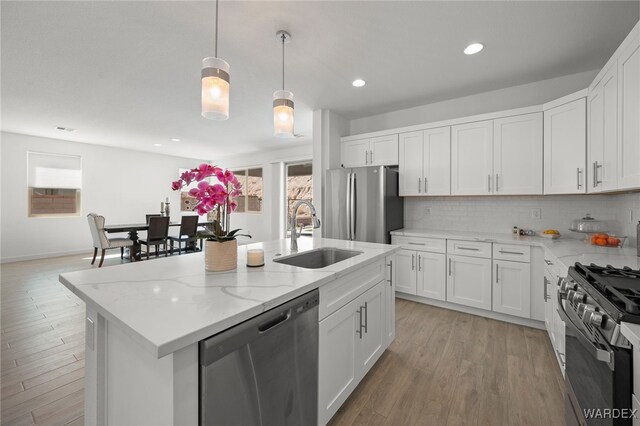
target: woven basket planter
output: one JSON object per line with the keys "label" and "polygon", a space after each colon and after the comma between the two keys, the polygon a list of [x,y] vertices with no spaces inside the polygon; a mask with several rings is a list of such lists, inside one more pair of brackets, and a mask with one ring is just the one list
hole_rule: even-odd
{"label": "woven basket planter", "polygon": [[205,269],[208,271],[217,272],[233,270],[237,268],[237,240],[224,241],[226,242],[208,241],[205,242]]}

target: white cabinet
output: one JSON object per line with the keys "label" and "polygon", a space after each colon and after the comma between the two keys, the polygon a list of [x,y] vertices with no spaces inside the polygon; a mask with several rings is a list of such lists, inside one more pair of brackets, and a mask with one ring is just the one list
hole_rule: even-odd
{"label": "white cabinet", "polygon": [[491,310],[492,304],[492,283],[491,258],[480,258],[456,255],[448,255],[448,265],[446,300],[450,302],[487,310]]}
{"label": "white cabinet", "polygon": [[395,285],[396,281],[396,274],[397,268],[396,255],[386,257],[387,268],[387,272],[385,290],[385,296],[386,300],[385,309],[385,325],[386,323],[385,333],[386,341],[388,346],[395,338],[395,293],[396,289]]}
{"label": "white cabinet", "polygon": [[493,194],[505,195],[543,194],[543,131],[542,113],[534,113],[503,118],[494,120],[493,125],[494,129],[493,134]]}
{"label": "white cabinet", "polygon": [[636,31],[635,38],[630,41],[627,46],[621,53],[618,59],[618,109],[619,113],[618,122],[619,135],[618,144],[618,183],[619,189],[630,189],[640,187],[640,63],[640,31]]}
{"label": "white cabinet", "polygon": [[493,121],[489,120],[452,126],[451,131],[451,195],[486,195],[492,192],[492,170],[493,155],[492,151],[493,139]]}
{"label": "white cabinet", "polygon": [[396,261],[397,265],[396,272],[396,291],[409,294],[416,295],[417,291],[416,285],[417,281],[416,268],[416,251],[403,249],[396,252]]}
{"label": "white cabinet", "polygon": [[399,168],[400,182],[399,192],[401,196],[422,195],[450,195],[450,153],[451,147],[450,126],[426,130],[401,134],[399,140]]}
{"label": "white cabinet", "polygon": [[545,325],[556,356],[557,361],[564,375],[566,358],[565,353],[565,324],[558,313],[558,286],[560,277],[552,270],[554,264],[550,260],[545,259],[546,264],[544,278],[545,317]]}
{"label": "white cabinet", "polygon": [[586,98],[581,98],[544,111],[544,194],[569,194],[586,193],[586,175],[585,171],[586,155]]}
{"label": "white cabinet", "polygon": [[387,346],[385,337],[385,291],[386,279],[375,285],[353,300],[319,322],[319,354],[318,389],[319,409],[318,416],[320,425],[326,424],[355,388],[365,374],[378,359]]}
{"label": "white cabinet", "polygon": [[446,300],[446,255],[443,253],[434,253],[417,251],[416,254],[418,260],[417,283],[417,295],[442,301]]}
{"label": "white cabinet", "polygon": [[588,94],[587,102],[588,120],[588,169],[587,190],[591,193],[614,190],[618,188],[617,179],[617,170],[618,158],[617,154],[618,144],[617,132],[618,120],[618,101],[617,68],[614,64]]}
{"label": "white cabinet", "polygon": [[498,260],[494,260],[493,299],[493,311],[525,318],[530,318],[530,288],[531,272],[529,263]]}
{"label": "white cabinet", "polygon": [[341,142],[341,162],[344,167],[360,167],[367,166],[398,165],[398,134],[384,136],[364,139]]}

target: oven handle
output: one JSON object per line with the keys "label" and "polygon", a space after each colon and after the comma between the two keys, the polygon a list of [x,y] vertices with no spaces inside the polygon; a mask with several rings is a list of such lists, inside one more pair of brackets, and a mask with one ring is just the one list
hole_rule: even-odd
{"label": "oven handle", "polygon": [[562,298],[560,293],[558,292],[557,299],[558,297],[558,307],[557,311],[563,321],[573,328],[578,339],[596,358],[599,361],[607,363],[612,371],[614,370],[613,353],[612,349],[608,345],[604,344],[602,345],[606,347],[606,350],[596,347],[591,340],[586,337],[578,326],[573,321],[565,311],[562,305]]}

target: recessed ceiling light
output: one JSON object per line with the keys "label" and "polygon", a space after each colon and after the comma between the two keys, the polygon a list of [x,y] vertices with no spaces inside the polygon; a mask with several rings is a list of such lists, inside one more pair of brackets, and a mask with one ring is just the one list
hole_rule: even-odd
{"label": "recessed ceiling light", "polygon": [[353,81],[352,84],[354,87],[361,87],[365,86],[366,82],[364,80],[360,79],[357,79]]}
{"label": "recessed ceiling light", "polygon": [[153,146],[158,147],[162,146],[162,144],[160,143],[154,143]]}
{"label": "recessed ceiling light", "polygon": [[479,43],[472,43],[465,48],[464,51],[465,54],[470,55],[475,54],[479,52],[484,48],[483,44]]}
{"label": "recessed ceiling light", "polygon": [[170,141],[173,142],[179,142],[182,141],[178,138],[171,138]]}

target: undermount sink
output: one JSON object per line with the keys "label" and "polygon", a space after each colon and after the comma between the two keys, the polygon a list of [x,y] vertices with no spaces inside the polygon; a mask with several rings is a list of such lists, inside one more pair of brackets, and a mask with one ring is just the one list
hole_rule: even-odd
{"label": "undermount sink", "polygon": [[277,263],[281,263],[293,266],[310,269],[320,269],[361,254],[363,252],[329,247],[325,247],[283,257],[273,260]]}

